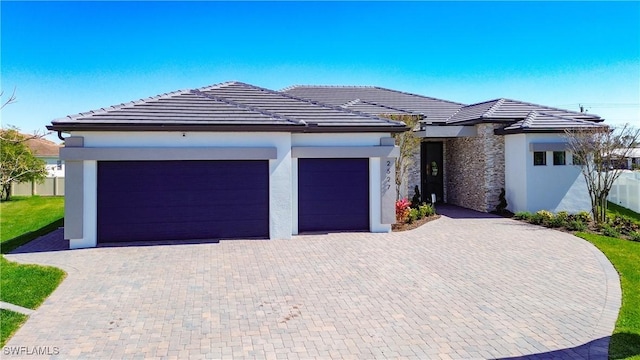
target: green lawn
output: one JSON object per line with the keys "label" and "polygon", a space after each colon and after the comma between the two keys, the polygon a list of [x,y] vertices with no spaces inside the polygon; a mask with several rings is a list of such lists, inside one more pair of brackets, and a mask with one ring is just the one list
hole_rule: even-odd
{"label": "green lawn", "polygon": [[45,197],[33,196],[31,197],[13,197],[12,200],[0,203],[0,243],[24,234],[41,228],[64,217],[64,197]]}
{"label": "green lawn", "polygon": [[[64,198],[60,197],[16,197],[9,201],[0,203],[0,244],[7,245],[2,247],[3,252],[7,251],[44,233],[48,230],[54,230],[47,225],[58,222],[64,216]],[[38,307],[57,287],[67,274],[63,271],[55,267],[23,264],[8,261],[4,256],[0,256],[0,300],[24,307],[34,309]],[[26,320],[27,316],[10,311],[2,310],[0,314],[1,333],[0,342],[2,347],[9,338]]]}
{"label": "green lawn", "polygon": [[37,308],[59,284],[65,276],[65,272],[59,269],[54,267],[26,264],[19,264],[8,260],[4,256],[0,258],[0,266],[2,270],[0,273],[0,300],[31,309]]}
{"label": "green lawn", "polygon": [[609,354],[609,359],[640,359],[640,243],[626,240],[588,233],[577,233],[576,235],[592,243],[604,253],[619,273],[622,290],[622,304],[610,345]]}
{"label": "green lawn", "polygon": [[15,332],[26,320],[28,316],[3,309],[0,309],[0,347],[3,347],[7,341]]}
{"label": "green lawn", "polygon": [[620,206],[610,202],[608,202],[607,208],[608,216],[611,217],[617,215],[630,218],[640,222],[640,214],[637,213],[629,209]]}

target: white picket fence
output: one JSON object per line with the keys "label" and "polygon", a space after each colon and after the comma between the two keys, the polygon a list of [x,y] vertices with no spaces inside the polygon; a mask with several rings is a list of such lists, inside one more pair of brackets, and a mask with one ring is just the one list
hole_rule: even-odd
{"label": "white picket fence", "polygon": [[632,210],[640,214],[640,171],[624,171],[616,181],[613,186],[609,194],[608,200],[611,202]]}

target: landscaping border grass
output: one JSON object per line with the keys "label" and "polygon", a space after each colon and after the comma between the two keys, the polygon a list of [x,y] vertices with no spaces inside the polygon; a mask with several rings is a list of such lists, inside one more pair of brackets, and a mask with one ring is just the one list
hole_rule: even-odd
{"label": "landscaping border grass", "polygon": [[23,323],[27,320],[28,316],[23,314],[18,313],[8,310],[4,309],[0,309],[0,347],[4,347],[9,338],[18,330]]}
{"label": "landscaping border grass", "polygon": [[640,222],[640,214],[635,212],[634,211],[618,205],[611,202],[608,202],[607,209],[610,217],[613,216],[617,215],[630,218],[636,221]]}
{"label": "landscaping border grass", "polygon": [[27,197],[17,196],[8,201],[4,201],[0,203],[0,243],[13,239],[17,237],[36,230],[61,219],[64,217],[64,197],[51,197],[33,196]]}
{"label": "landscaping border grass", "polygon": [[622,292],[622,304],[611,340],[609,348],[609,359],[640,359],[640,243],[596,234],[580,232],[575,235],[590,242],[603,252],[619,273]]}
{"label": "landscaping border grass", "polygon": [[[12,200],[0,203],[0,252],[6,253],[40,236],[48,233],[63,225],[64,207],[64,197],[48,197],[32,196],[30,197],[13,197]],[[58,286],[67,275],[64,271],[54,267],[12,262],[0,255],[0,300],[6,302],[27,308],[34,309],[41,305],[45,300]],[[0,342],[3,346],[12,335],[27,319],[25,315],[6,310],[2,310],[0,314],[0,321],[2,328],[0,336]]]}
{"label": "landscaping border grass", "polygon": [[4,256],[0,256],[0,266],[2,270],[0,273],[0,300],[6,302],[35,310],[57,287],[66,276],[64,271],[55,267],[30,264],[21,264],[7,260]]}

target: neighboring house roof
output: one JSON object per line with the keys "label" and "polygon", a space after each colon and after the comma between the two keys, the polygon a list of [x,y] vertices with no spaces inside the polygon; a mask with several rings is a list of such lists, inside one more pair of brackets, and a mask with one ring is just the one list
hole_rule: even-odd
{"label": "neighboring house roof", "polygon": [[442,123],[464,105],[463,104],[385,88],[368,86],[322,86],[296,85],[281,90],[281,92],[299,97],[351,109],[354,106],[362,111],[373,115],[382,114],[407,114],[424,115],[426,123]]}
{"label": "neighboring house roof", "polygon": [[640,147],[633,147],[631,148],[626,148],[628,149],[623,148],[619,149],[615,149],[613,152],[617,155],[622,155],[626,153],[626,158],[640,158]]}
{"label": "neighboring house roof", "polygon": [[602,126],[596,122],[564,117],[552,114],[535,111],[530,111],[524,119],[514,123],[496,131],[497,134],[526,133],[538,132],[538,133],[561,132],[567,129],[590,128],[596,128]]}
{"label": "neighboring house roof", "polygon": [[572,120],[579,120],[597,122],[603,121],[603,119],[596,115],[576,112],[520,101],[501,98],[485,102],[470,105],[462,107],[454,114],[446,120],[446,123],[452,125],[471,125],[484,122],[504,122],[508,123],[524,119],[533,111]]}
{"label": "neighboring house roof", "polygon": [[[58,157],[61,146],[51,141],[41,138],[30,138],[25,142],[35,156],[42,157]],[[33,135],[23,135],[28,138]]]}
{"label": "neighboring house roof", "polygon": [[82,130],[87,131],[117,131],[130,130],[153,131],[287,131],[296,132],[401,132],[406,130],[406,124],[378,117],[370,114],[299,98],[295,96],[239,82],[228,82],[202,88],[177,91],[137,101],[74,115],[52,121],[49,130],[64,131]]}

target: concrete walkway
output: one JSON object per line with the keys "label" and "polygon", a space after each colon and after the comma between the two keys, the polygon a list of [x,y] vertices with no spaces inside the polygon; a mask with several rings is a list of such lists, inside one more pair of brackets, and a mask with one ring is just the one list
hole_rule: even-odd
{"label": "concrete walkway", "polygon": [[[210,358],[320,359],[407,358],[422,359],[529,358],[606,359],[606,351],[621,301],[618,275],[602,253],[587,242],[565,233],[454,208],[440,207],[445,216],[412,231],[388,234],[352,233],[296,236],[293,240],[233,240],[202,244],[106,247],[56,252],[51,243],[65,244],[59,232],[6,256],[11,260],[59,266],[68,272],[68,277],[7,344],[2,358],[11,358],[6,349],[49,347],[58,351],[43,356],[29,355],[28,359],[47,358],[164,358],[187,359]],[[48,250],[38,253],[39,245]]]}

